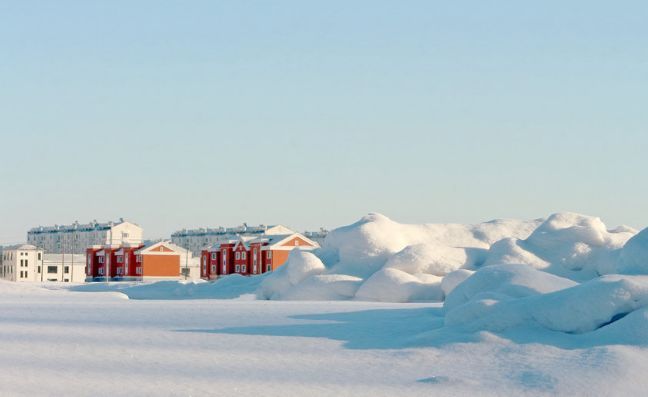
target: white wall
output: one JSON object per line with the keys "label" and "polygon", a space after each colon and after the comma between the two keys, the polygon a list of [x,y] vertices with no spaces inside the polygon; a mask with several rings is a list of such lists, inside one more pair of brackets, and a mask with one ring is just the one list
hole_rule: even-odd
{"label": "white wall", "polygon": [[30,246],[26,246],[3,248],[0,257],[1,261],[0,268],[0,277],[8,281],[25,282],[30,282],[39,281],[36,276],[38,268],[42,263],[43,251]]}
{"label": "white wall", "polygon": [[42,274],[37,272],[38,281],[49,282],[47,281],[70,282],[80,283],[85,281],[86,275],[85,273],[86,259],[85,255],[72,255],[50,254],[45,254],[43,258]]}

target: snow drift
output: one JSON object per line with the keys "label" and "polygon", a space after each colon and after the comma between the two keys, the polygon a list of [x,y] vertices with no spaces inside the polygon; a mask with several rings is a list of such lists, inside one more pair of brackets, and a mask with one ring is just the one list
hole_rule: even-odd
{"label": "snow drift", "polygon": [[[488,292],[493,289],[484,285],[480,288],[474,288],[474,294],[468,299],[454,299],[454,294],[461,293],[458,288],[450,295],[444,306],[447,311],[445,318],[445,325],[473,332],[486,330],[499,332],[518,327],[529,327],[574,334],[581,334],[597,330],[618,321],[622,322],[626,316],[638,310],[644,311],[648,305],[648,276],[606,276],[583,283],[569,286],[568,280],[557,280],[553,283],[538,271],[527,268],[524,284],[531,284],[536,287],[555,289],[551,292],[540,293],[532,288],[521,291],[514,277],[507,277],[508,281],[500,283],[498,289],[510,292],[501,294],[481,293],[476,291]],[[648,321],[640,325],[644,331],[648,335]]]}
{"label": "snow drift", "polygon": [[325,266],[317,256],[310,252],[294,249],[290,254],[286,263],[278,269],[267,276],[256,293],[260,299],[307,300],[331,300],[350,299],[354,294],[360,283],[361,279],[355,277],[342,275],[334,275],[320,276],[325,270]]}
{"label": "snow drift", "polygon": [[631,229],[623,226],[609,231],[600,218],[571,213],[560,213],[552,215],[544,222],[526,239],[511,237],[502,240],[494,244],[490,249],[484,265],[501,264],[523,264],[552,273],[577,280],[587,280],[605,274],[612,274],[618,272],[619,256],[622,246],[636,233]]}

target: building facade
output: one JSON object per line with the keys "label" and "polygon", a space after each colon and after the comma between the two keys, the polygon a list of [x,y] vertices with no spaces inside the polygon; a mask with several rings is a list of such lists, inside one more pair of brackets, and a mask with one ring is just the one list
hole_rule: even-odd
{"label": "building facade", "polygon": [[40,281],[43,269],[43,250],[39,249],[35,246],[27,244],[19,245],[2,248],[0,254],[1,263],[0,268],[0,277],[5,280],[19,282],[33,282]]}
{"label": "building facade", "polygon": [[70,225],[58,225],[45,227],[41,226],[30,229],[27,234],[27,243],[35,246],[49,254],[79,254],[84,255],[87,247],[98,245],[130,244],[135,245],[142,243],[142,228],[135,224],[121,219],[116,222],[99,223],[95,221],[85,224],[74,223]]}
{"label": "building facade", "polygon": [[80,283],[85,281],[85,255],[79,254],[50,254],[44,253],[42,267],[43,271],[39,274],[40,278],[40,281],[48,281],[69,282]]}
{"label": "building facade", "polygon": [[120,281],[130,281],[178,280],[184,278],[199,278],[198,261],[194,259],[190,252],[168,241],[163,241],[145,245],[99,245],[88,248],[86,252],[86,281],[103,281],[107,280]]}
{"label": "building facade", "polygon": [[200,262],[200,275],[202,279],[211,280],[231,274],[256,275],[273,271],[285,263],[291,251],[296,248],[308,250],[319,248],[319,244],[299,233],[267,235],[257,237],[245,236],[239,236],[235,239],[224,239],[214,244],[209,248],[202,251]]}

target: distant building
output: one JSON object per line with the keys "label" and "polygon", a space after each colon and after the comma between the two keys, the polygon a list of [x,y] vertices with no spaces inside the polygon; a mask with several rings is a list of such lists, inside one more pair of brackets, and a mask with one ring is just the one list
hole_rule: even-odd
{"label": "distant building", "polygon": [[117,222],[99,223],[95,221],[87,224],[80,224],[76,222],[70,225],[41,226],[33,228],[27,232],[28,244],[34,245],[46,253],[59,254],[85,254],[87,247],[95,245],[142,244],[142,228],[135,224],[121,219]]}
{"label": "distant building", "polygon": [[327,236],[329,232],[329,231],[321,227],[319,231],[306,231],[305,230],[304,235],[310,239],[316,242],[321,246],[323,246],[324,241]]}
{"label": "distant building", "polygon": [[86,281],[104,281],[107,277],[111,280],[118,281],[136,280],[140,281],[163,280],[177,280],[183,278],[199,278],[198,262],[189,251],[168,241],[162,241],[146,245],[116,245],[94,246],[87,249],[86,256]]}
{"label": "distant building", "polygon": [[42,269],[43,251],[32,245],[25,244],[1,248],[0,255],[1,260],[0,271],[0,277],[5,280],[20,282],[31,282],[40,281],[40,277]]}
{"label": "distant building", "polygon": [[285,263],[291,250],[297,248],[311,250],[319,247],[318,243],[299,233],[291,233],[289,234],[265,235],[256,237],[252,236],[239,236],[235,239],[224,239],[217,242],[207,249],[202,251],[200,264],[201,278],[210,280],[230,274],[255,275],[273,271]]}
{"label": "distant building", "polygon": [[236,239],[240,236],[255,237],[266,235],[283,235],[295,233],[294,231],[282,225],[266,226],[267,225],[249,226],[245,224],[241,226],[226,228],[222,227],[214,228],[185,229],[176,232],[171,235],[171,241],[175,244],[179,246],[190,250],[193,255],[200,256],[202,250],[224,240]]}

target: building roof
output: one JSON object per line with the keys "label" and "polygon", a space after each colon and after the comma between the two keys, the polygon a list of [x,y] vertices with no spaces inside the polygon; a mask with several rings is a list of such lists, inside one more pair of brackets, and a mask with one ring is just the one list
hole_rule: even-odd
{"label": "building roof", "polygon": [[150,245],[145,245],[136,251],[136,254],[145,254],[149,252],[153,252],[158,247],[164,246],[182,255],[186,255],[189,251],[169,241],[160,241],[158,242],[148,244]]}
{"label": "building roof", "polygon": [[2,247],[2,250],[25,250],[23,251],[32,250],[39,250],[36,246],[29,244],[19,244],[15,245]]}
{"label": "building roof", "polygon": [[245,243],[246,249],[250,244],[259,243],[267,244],[268,247],[272,247],[281,244],[285,241],[288,241],[293,238],[298,237],[316,248],[320,247],[318,243],[310,239],[299,233],[291,233],[289,234],[275,234],[259,236],[241,236],[237,239],[227,239],[218,241],[211,246],[207,248],[207,251],[211,252],[219,250],[222,244],[235,244],[241,242]]}
{"label": "building roof", "polygon": [[81,224],[77,221],[69,225],[40,226],[32,228],[28,231],[29,234],[52,233],[76,231],[85,231],[108,230],[115,226],[125,223],[130,223],[137,226],[137,224],[127,221],[121,218],[117,221],[113,221],[100,223],[95,220],[86,224]]}
{"label": "building roof", "polygon": [[266,236],[255,239],[252,243],[260,242],[267,243],[270,247],[282,244],[284,241],[288,241],[296,237],[303,240],[308,243],[314,247],[319,247],[318,243],[310,239],[299,233],[290,233],[292,234],[278,235],[274,235]]}
{"label": "building roof", "polygon": [[243,225],[225,228],[226,227],[208,228],[186,229],[174,232],[171,236],[176,237],[203,236],[226,236],[249,235],[272,234],[292,233],[292,230],[282,225],[266,225],[250,226],[244,223]]}

